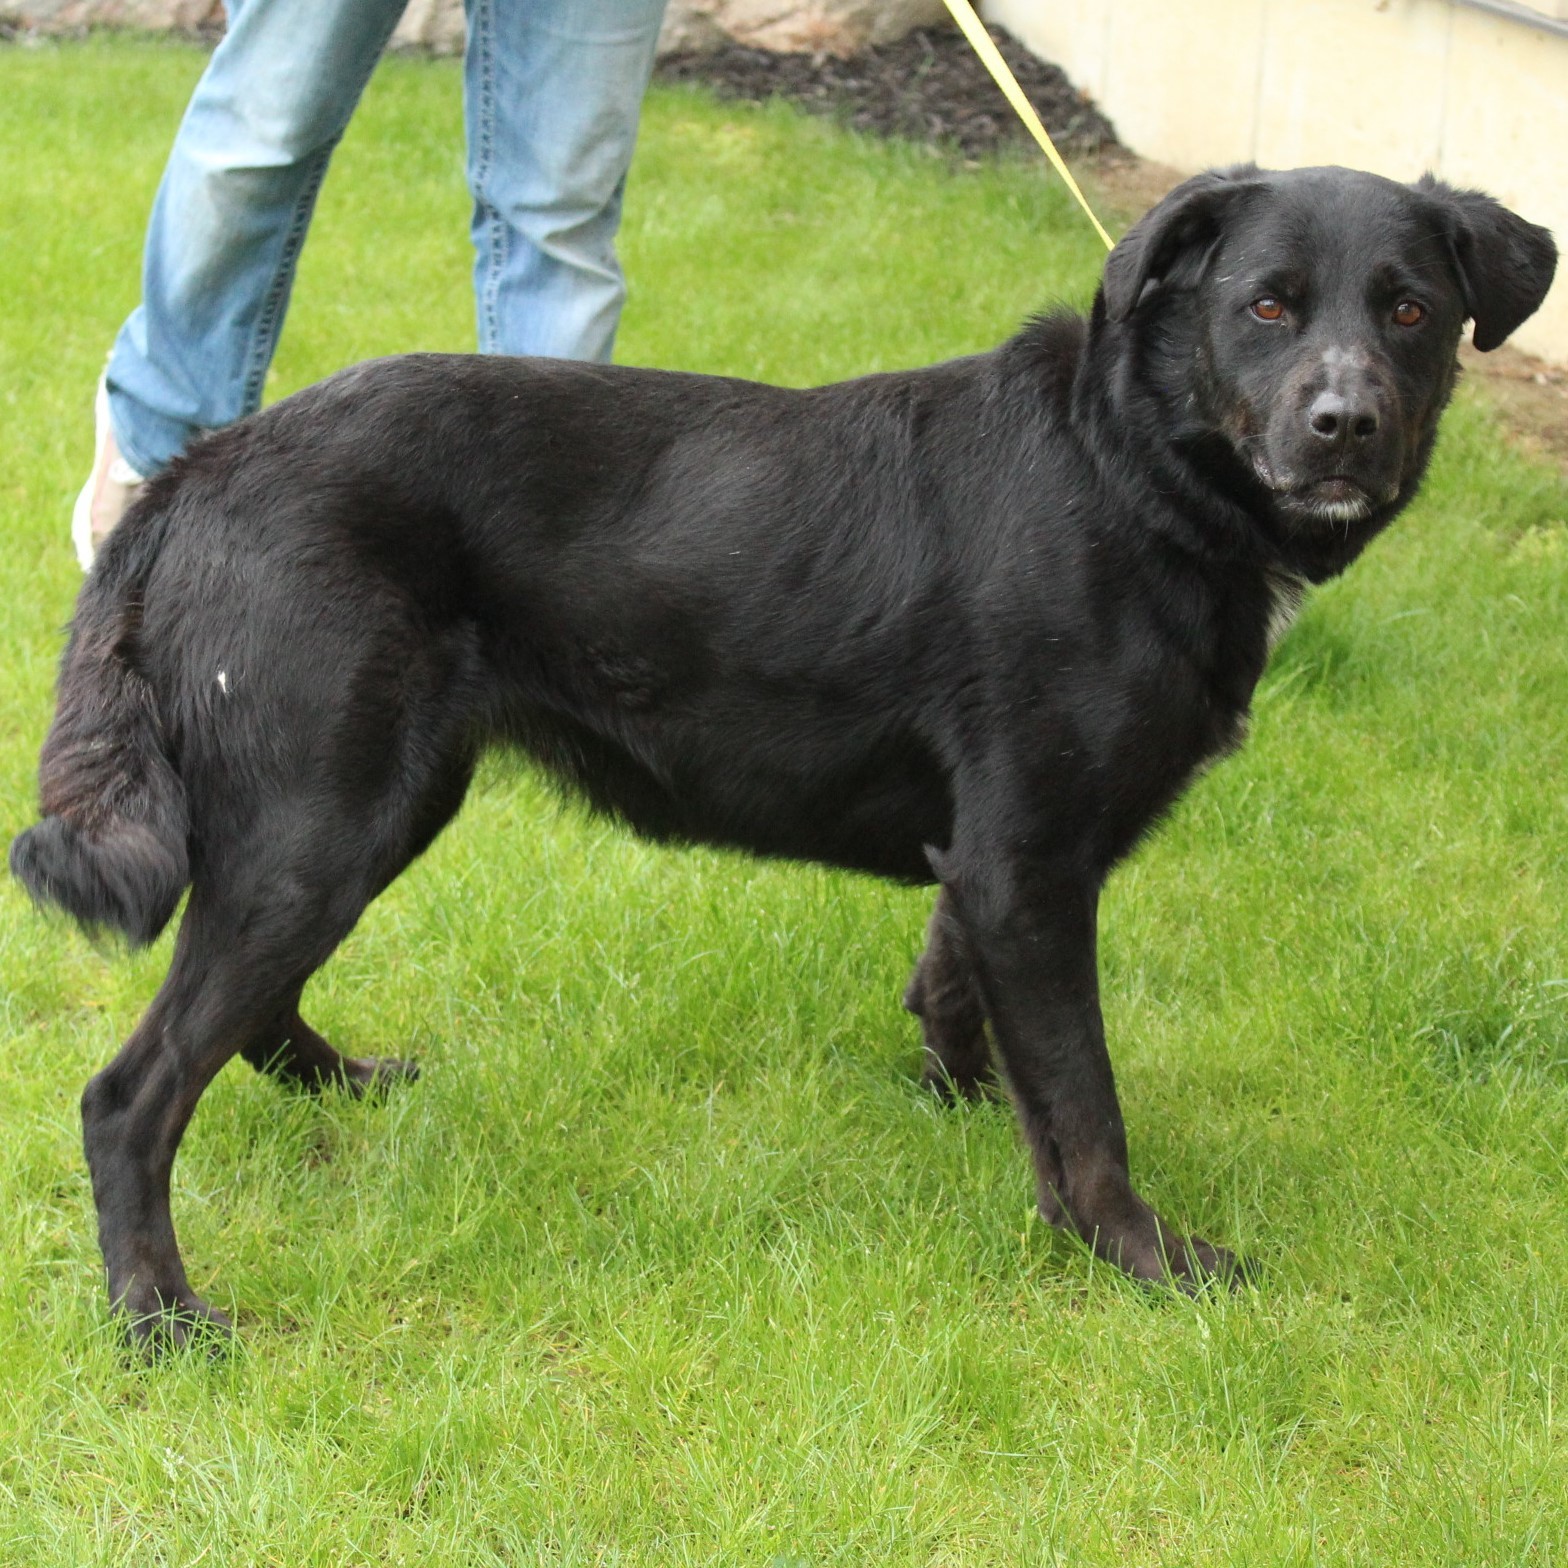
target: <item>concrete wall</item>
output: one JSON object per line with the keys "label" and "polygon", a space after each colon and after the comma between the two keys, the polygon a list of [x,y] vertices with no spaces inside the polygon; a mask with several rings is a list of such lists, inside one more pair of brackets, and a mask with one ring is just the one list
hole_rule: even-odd
{"label": "concrete wall", "polygon": [[[1443,0],[1147,0],[989,0],[984,10],[1093,95],[1134,151],[1186,171],[1249,159],[1269,168],[1340,162],[1408,180],[1429,169],[1452,183],[1485,189],[1528,218],[1551,228],[1568,252],[1568,30],[1555,33],[1490,9]],[[1568,363],[1568,266],[1566,262],[1544,307],[1513,339],[1519,347]],[[1532,9],[1547,19],[1568,8],[1560,0],[1543,0]]]}

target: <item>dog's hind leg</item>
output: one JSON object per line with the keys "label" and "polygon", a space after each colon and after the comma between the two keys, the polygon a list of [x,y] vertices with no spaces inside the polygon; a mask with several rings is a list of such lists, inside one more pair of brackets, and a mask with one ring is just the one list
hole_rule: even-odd
{"label": "dog's hind leg", "polygon": [[[220,874],[198,868],[168,975],[150,1008],[116,1058],[89,1082],[82,1100],[85,1151],[90,1169],[111,1305],[134,1342],[150,1352],[184,1343],[205,1329],[226,1329],[229,1321],[191,1290],[177,1244],[169,1205],[171,1169],[181,1139],[202,1092],[234,1053],[267,1062],[287,1039],[284,1071],[307,1083],[341,1071],[352,1080],[357,1070],[311,1031],[298,1033],[298,999],[306,980],[329,957],[369,903],[456,808],[468,772],[455,769],[441,790],[389,818],[384,800],[368,800],[353,818],[319,809],[323,801],[297,794],[275,804],[275,813],[223,860]],[[288,824],[309,821],[315,831],[295,836],[291,855],[278,858],[276,846],[289,840]]]}
{"label": "dog's hind leg", "polygon": [[[335,1085],[358,1097],[419,1077],[417,1062],[397,1057],[350,1057],[339,1052],[303,1019],[299,1010],[300,993],[298,989],[265,1034],[239,1047],[239,1052],[251,1066],[295,1088],[314,1094]],[[475,761],[471,747],[459,744],[446,748],[436,747],[437,759],[411,803],[388,813],[406,821],[406,832],[395,845],[370,896],[378,893],[434,840],[460,808],[472,777]]]}
{"label": "dog's hind leg", "polygon": [[118,1056],[89,1083],[83,1097],[84,1143],[92,1178],[110,1299],[133,1341],[151,1352],[183,1343],[206,1329],[226,1329],[229,1321],[191,1290],[179,1252],[169,1207],[170,1174],[180,1140],[203,1090],[236,1053],[311,1088],[336,1079],[361,1088],[395,1072],[388,1064],[342,1057],[298,1017],[303,986],[355,925],[365,908],[433,839],[462,803],[474,766],[473,748],[459,739],[425,748],[410,766],[395,766],[349,801],[330,777],[294,778],[288,791],[269,799],[264,817],[241,832],[208,830],[206,867],[198,865],[169,973],[152,1005]]}
{"label": "dog's hind leg", "polygon": [[915,968],[903,998],[904,1006],[920,1019],[925,1049],[924,1083],[944,1099],[981,1097],[997,1080],[985,1031],[983,1004],[965,938],[948,892],[939,892],[928,927],[926,947]]}
{"label": "dog's hind leg", "polygon": [[135,1343],[150,1351],[184,1343],[204,1330],[228,1328],[228,1320],[191,1290],[177,1244],[169,1205],[171,1171],[180,1140],[203,1091],[231,1056],[275,1037],[279,1020],[308,975],[331,951],[357,917],[365,901],[303,899],[311,914],[278,899],[277,884],[262,888],[241,873],[234,883],[251,886],[251,897],[236,896],[231,883],[218,892],[198,878],[176,941],[174,962],[156,998],[117,1057],[88,1083],[82,1099],[84,1145],[92,1180],[111,1305]]}
{"label": "dog's hind leg", "polygon": [[266,1036],[240,1047],[240,1053],[251,1066],[307,1093],[317,1093],[329,1087],[341,1087],[357,1097],[419,1076],[415,1061],[397,1058],[355,1058],[341,1054],[300,1016],[297,997]]}

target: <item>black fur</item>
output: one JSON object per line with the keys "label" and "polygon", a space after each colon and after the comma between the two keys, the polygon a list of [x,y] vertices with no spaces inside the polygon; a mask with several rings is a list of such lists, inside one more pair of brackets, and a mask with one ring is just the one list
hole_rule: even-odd
{"label": "black fur", "polygon": [[157,701],[136,665],[135,641],[139,617],[136,598],[100,597],[101,580],[84,587],[78,614],[79,634],[73,639],[61,675],[61,690],[73,699],[59,706],[41,767],[42,822],[14,839],[9,866],[37,900],[62,907],[88,929],[113,928],[138,945],[150,943],[168,923],[190,878],[187,845],[189,827],[183,783],[170,763]]}
{"label": "black fur", "polygon": [[88,1085],[83,1113],[112,1300],[141,1335],[184,1334],[217,1316],[188,1289],[167,1210],[168,1168],[201,1089],[234,1051],[303,1082],[369,1083],[384,1066],[342,1059],[298,1017],[299,992],[373,898],[457,812],[481,748],[510,743],[644,834],[830,863],[943,888],[907,1004],[922,1017],[934,1085],[973,1094],[990,1076],[987,1024],[1033,1154],[1042,1210],[1140,1278],[1228,1273],[1229,1254],[1168,1230],[1134,1192],[1097,999],[1094,911],[1103,880],[1203,764],[1238,741],[1274,628],[1308,584],[1340,572],[1414,494],[1455,376],[1455,348],[1467,314],[1494,340],[1540,303],[1556,257],[1546,234],[1478,196],[1329,169],[1274,175],[1242,168],[1190,181],[1133,228],[1111,259],[1091,318],[1045,318],[990,354],[801,392],[691,375],[493,358],[411,355],[351,369],[201,443],[150,490],[111,538],[81,597],[43,763],[43,823],[16,841],[11,865],[35,896],[148,941],[191,882],[169,978],[121,1055]]}

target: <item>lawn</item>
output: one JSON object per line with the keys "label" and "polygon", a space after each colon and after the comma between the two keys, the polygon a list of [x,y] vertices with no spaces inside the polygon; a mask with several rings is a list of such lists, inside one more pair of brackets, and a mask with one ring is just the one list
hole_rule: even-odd
{"label": "lawn", "polygon": [[[1346,579],[1314,597],[1260,690],[1250,746],[1207,776],[1107,892],[1103,933],[1105,1000],[1139,1182],[1159,1208],[1261,1264],[1255,1286],[1197,1300],[1140,1291],[1034,1217],[1027,1166],[1006,1107],[938,1108],[916,1087],[917,1033],[897,1004],[928,898],[842,875],[648,847],[555,801],[526,773],[491,765],[455,827],[372,910],[308,995],[311,1019],[348,1050],[417,1053],[425,1076],[384,1105],[292,1097],[235,1063],[206,1095],[175,1171],[175,1214],[195,1286],[238,1315],[240,1346],[226,1360],[128,1366],[106,1321],[76,1106],[81,1085],[127,1034],[166,966],[169,940],[134,958],[96,949],[5,885],[0,917],[0,1563],[22,1565],[446,1565],[1541,1564],[1568,1561],[1568,1208],[1568,723],[1568,486],[1510,453],[1484,407],[1461,394],[1423,499]],[[806,383],[988,347],[1041,304],[1091,297],[1099,243],[1034,162],[969,171],[797,117],[665,90],[652,95],[627,210],[624,360]],[[78,580],[65,525],[89,457],[91,389],[115,326],[135,300],[141,227],[167,143],[202,57],[186,46],[100,39],[35,49],[0,45],[0,638],[0,827],[27,823],[59,639]],[[393,59],[378,76],[327,183],[270,392],[278,396],[367,354],[472,344],[456,67]]]}

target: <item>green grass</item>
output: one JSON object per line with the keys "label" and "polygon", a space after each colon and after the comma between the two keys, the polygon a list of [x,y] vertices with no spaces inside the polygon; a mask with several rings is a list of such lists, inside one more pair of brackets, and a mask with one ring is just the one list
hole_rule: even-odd
{"label": "green grass", "polygon": [[[106,1324],[75,1105],[81,1084],[124,1038],[161,975],[169,948],[117,958],[0,892],[0,1562],[10,1565],[369,1564],[1548,1564],[1568,1559],[1563,1406],[1568,1390],[1568,965],[1562,913],[1568,888],[1568,491],[1507,452],[1482,408],[1460,398],[1423,500],[1346,580],[1315,597],[1260,692],[1252,743],[1206,778],[1108,892],[1102,941],[1106,1002],[1140,1184],[1161,1209],[1263,1263],[1262,1283],[1228,1299],[1153,1298],[1110,1274],[1031,1215],[1029,1175],[1006,1108],[938,1109],[915,1089],[916,1036],[897,1004],[927,900],[850,877],[642,847],[501,767],[487,772],[458,825],[377,904],[307,997],[312,1020],[351,1051],[415,1050],[426,1076],[385,1105],[301,1101],[235,1065],[207,1093],[176,1170],[175,1214],[196,1286],[238,1313],[241,1348],[217,1366],[186,1357],[148,1373],[123,1364]],[[623,245],[634,286],[621,357],[803,383],[985,347],[1047,300],[1086,301],[1100,260],[1094,236],[1032,163],[966,173],[799,118],[661,90],[649,104]],[[0,53],[0,640],[0,824],[28,822],[58,640],[77,580],[65,520],[89,457],[91,388],[113,330],[134,300],[144,210],[201,56],[182,46],[101,40]],[[472,342],[455,68],[397,59],[379,75],[327,184],[271,390],[278,395],[365,354]]]}

